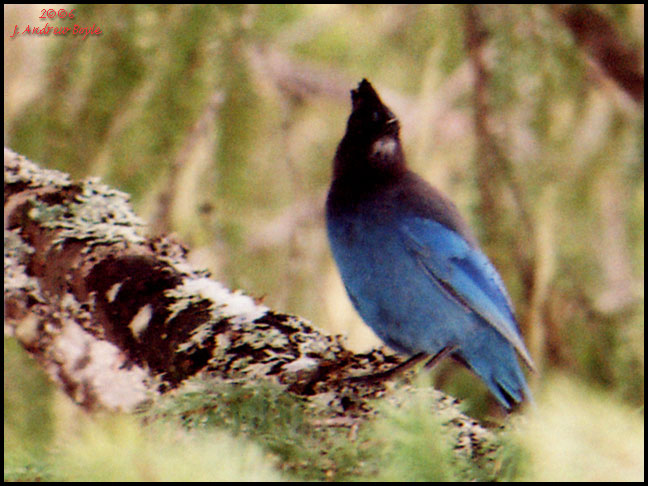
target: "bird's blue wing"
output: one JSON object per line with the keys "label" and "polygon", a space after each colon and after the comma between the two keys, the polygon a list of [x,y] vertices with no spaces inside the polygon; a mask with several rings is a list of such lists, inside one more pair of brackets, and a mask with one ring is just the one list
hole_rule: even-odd
{"label": "bird's blue wing", "polygon": [[433,281],[452,299],[460,305],[476,313],[492,326],[506,339],[510,342],[529,367],[533,369],[533,362],[522,340],[512,309],[512,305],[500,276],[487,258],[479,249],[472,246],[459,234],[434,220],[420,217],[406,217],[401,220],[400,230],[406,246]]}

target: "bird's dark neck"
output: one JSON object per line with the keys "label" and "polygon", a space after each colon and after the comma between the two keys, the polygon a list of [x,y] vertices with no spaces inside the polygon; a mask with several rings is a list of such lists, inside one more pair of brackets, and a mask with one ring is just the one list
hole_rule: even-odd
{"label": "bird's dark neck", "polygon": [[402,178],[409,171],[403,159],[401,152],[398,160],[382,161],[373,160],[364,153],[358,153],[354,150],[350,150],[346,148],[341,144],[336,154],[333,170],[333,183],[339,182],[345,185],[356,185],[359,189],[386,185],[390,185]]}
{"label": "bird's dark neck", "polygon": [[366,202],[381,197],[399,185],[407,172],[407,170],[386,173],[382,171],[350,171],[347,166],[347,170],[335,175],[329,192],[328,203],[329,209],[338,208],[341,213],[347,209],[355,207],[359,203]]}

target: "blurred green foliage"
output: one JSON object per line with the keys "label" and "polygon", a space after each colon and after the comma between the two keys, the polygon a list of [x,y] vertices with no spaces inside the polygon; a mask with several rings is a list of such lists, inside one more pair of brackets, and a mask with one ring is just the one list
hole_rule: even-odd
{"label": "blurred green foliage", "polygon": [[364,436],[355,441],[350,441],[348,427],[332,427],[327,424],[330,414],[305,400],[286,393],[282,386],[271,384],[233,385],[215,381],[192,379],[182,390],[158,401],[144,412],[146,420],[179,423],[189,430],[202,430],[225,429],[235,436],[243,435],[259,443],[276,459],[280,469],[293,477],[308,480],[349,480],[372,468],[376,470],[381,448],[374,435],[371,439]]}
{"label": "blurred green foliage", "polygon": [[[330,257],[323,222],[323,206],[334,150],[344,131],[349,108],[348,92],[363,77],[369,78],[403,123],[402,137],[411,166],[453,198],[470,221],[509,287],[531,350],[542,372],[533,379],[541,389],[550,369],[606,392],[643,411],[644,379],[644,248],[643,110],[598,69],[547,5],[493,5],[478,7],[485,32],[489,121],[503,176],[497,176],[498,214],[482,214],[483,189],[476,179],[480,141],[475,134],[475,81],[466,45],[465,7],[450,5],[79,5],[75,12],[78,24],[97,24],[104,34],[90,38],[25,36],[5,41],[5,143],[20,154],[79,178],[94,175],[131,194],[137,212],[151,222],[152,231],[175,232],[190,248],[195,266],[208,268],[231,288],[241,288],[280,311],[296,313],[333,332],[347,332],[351,346],[364,350],[379,343],[351,309]],[[49,388],[41,380],[21,379],[11,369],[30,369],[23,355],[5,343],[5,478],[9,443],[12,458],[39,455],[50,434]],[[474,378],[446,363],[435,372],[436,383],[454,395],[472,398],[474,414],[489,414],[487,395]],[[622,39],[643,52],[643,5],[600,5],[593,7],[612,22]],[[5,6],[5,31],[36,22],[40,11],[33,6]],[[25,401],[35,386],[37,399]],[[31,441],[33,427],[41,434]]]}
{"label": "blurred green foliage", "polygon": [[5,480],[21,479],[32,480],[46,476],[44,462],[48,454],[48,448],[54,437],[54,427],[51,407],[53,400],[54,385],[50,383],[44,371],[36,365],[15,339],[4,338],[4,466]]}
{"label": "blurred green foliage", "polygon": [[109,415],[82,416],[78,410],[73,410],[67,424],[68,428],[58,439],[56,450],[52,456],[50,470],[53,478],[60,481],[252,481],[278,481],[284,478],[277,469],[274,458],[265,452],[257,445],[242,438],[236,438],[226,432],[214,428],[188,431],[175,424],[158,422],[144,425],[134,416],[117,414]]}

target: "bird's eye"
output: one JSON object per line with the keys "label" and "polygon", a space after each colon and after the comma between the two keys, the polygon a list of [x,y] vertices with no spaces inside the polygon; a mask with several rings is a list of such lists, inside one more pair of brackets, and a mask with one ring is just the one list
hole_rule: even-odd
{"label": "bird's eye", "polygon": [[372,115],[372,121],[374,122],[378,122],[380,118],[380,113],[377,111],[373,111],[371,117]]}

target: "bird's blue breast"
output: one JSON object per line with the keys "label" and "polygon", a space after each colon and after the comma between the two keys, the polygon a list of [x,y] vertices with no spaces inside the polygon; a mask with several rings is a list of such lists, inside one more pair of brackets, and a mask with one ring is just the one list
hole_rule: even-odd
{"label": "bird's blue breast", "polygon": [[353,303],[360,315],[385,342],[397,350],[408,353],[426,352],[433,355],[448,344],[460,344],[462,334],[476,325],[471,310],[454,302],[450,297],[421,267],[420,263],[407,246],[402,227],[402,221],[386,212],[359,205],[354,212],[328,216],[327,225],[333,255],[340,270],[343,281]]}

